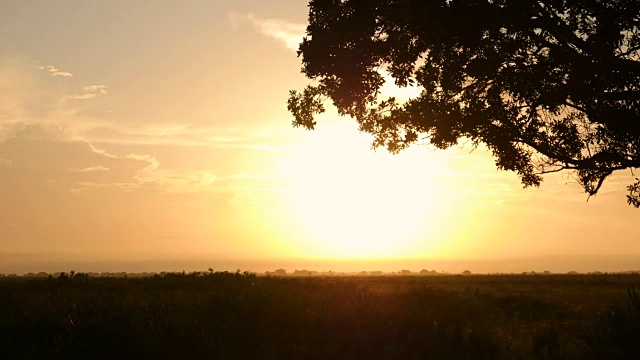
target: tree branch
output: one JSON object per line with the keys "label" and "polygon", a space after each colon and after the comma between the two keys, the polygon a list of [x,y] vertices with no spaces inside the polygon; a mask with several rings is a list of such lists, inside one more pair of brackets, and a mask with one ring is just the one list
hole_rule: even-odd
{"label": "tree branch", "polygon": [[[543,1],[539,0],[533,0],[537,8],[542,12],[537,20],[542,24],[549,27],[549,33],[553,34],[558,39],[564,41],[567,45],[571,45],[575,48],[585,53],[592,53],[592,50],[584,40],[580,38],[571,30],[559,23],[559,17],[555,10],[553,10],[551,6]],[[540,26],[543,30],[544,27]]]}
{"label": "tree branch", "polygon": [[635,101],[640,100],[640,90],[631,90],[629,91],[622,91],[608,92],[604,92],[602,93],[602,97],[607,100],[628,100]]}
{"label": "tree branch", "polygon": [[531,0],[541,12],[539,17],[533,21],[533,24],[538,25],[541,29],[545,30],[559,40],[575,50],[580,50],[576,55],[587,56],[600,61],[607,65],[609,69],[613,66],[620,69],[624,69],[632,72],[636,72],[640,71],[640,62],[628,59],[620,58],[611,53],[607,56],[603,56],[603,52],[599,51],[595,45],[587,42],[575,34],[572,29],[568,28],[561,20],[555,10],[549,5],[541,0]]}
{"label": "tree branch", "polygon": [[627,49],[628,50],[617,55],[618,57],[627,56],[636,51],[640,50],[640,45],[637,46]]}

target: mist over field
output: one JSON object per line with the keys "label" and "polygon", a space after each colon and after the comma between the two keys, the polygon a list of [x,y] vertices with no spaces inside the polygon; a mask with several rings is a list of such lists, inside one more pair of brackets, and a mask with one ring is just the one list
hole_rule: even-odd
{"label": "mist over field", "polygon": [[616,273],[621,272],[640,271],[640,266],[635,256],[601,257],[552,257],[488,260],[390,259],[374,260],[369,259],[317,260],[266,259],[254,260],[233,260],[229,259],[189,260],[185,259],[136,261],[89,261],[83,260],[51,261],[43,257],[24,256],[0,261],[0,273],[14,273],[18,274],[44,272],[50,273],[73,270],[81,272],[128,272],[132,273],[149,272],[181,272],[204,271],[209,268],[219,271],[247,271],[261,273],[278,269],[284,269],[291,273],[296,270],[305,270],[321,272],[338,272],[355,273],[363,271],[381,271],[389,273],[404,270],[418,272],[425,269],[454,274],[468,270],[475,274],[508,273],[538,272],[567,273],[574,271],[579,273],[602,272]]}

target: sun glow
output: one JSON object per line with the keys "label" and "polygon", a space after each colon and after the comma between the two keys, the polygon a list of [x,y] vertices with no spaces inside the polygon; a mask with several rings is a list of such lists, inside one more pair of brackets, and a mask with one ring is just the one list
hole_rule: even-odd
{"label": "sun glow", "polygon": [[369,136],[359,133],[355,127],[343,121],[339,123],[324,124],[305,139],[291,164],[294,179],[293,198],[297,221],[307,239],[304,251],[306,257],[345,258],[378,258],[424,256],[415,251],[427,252],[434,249],[439,242],[438,208],[442,205],[431,170],[439,167],[424,149],[412,149],[395,156],[382,149],[375,152],[369,148],[371,141]]}

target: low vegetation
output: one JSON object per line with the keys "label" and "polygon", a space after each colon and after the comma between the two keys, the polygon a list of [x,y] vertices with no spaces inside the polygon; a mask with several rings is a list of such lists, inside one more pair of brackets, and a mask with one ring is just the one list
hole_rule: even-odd
{"label": "low vegetation", "polygon": [[149,277],[92,277],[85,274],[61,274],[44,278],[0,277],[0,357],[4,359],[101,359],[127,358],[154,359],[551,359],[637,359],[639,355],[640,327],[640,291],[633,286],[640,283],[640,275],[533,275],[452,276],[284,277],[258,276],[250,273],[209,272],[185,274],[166,273]]}

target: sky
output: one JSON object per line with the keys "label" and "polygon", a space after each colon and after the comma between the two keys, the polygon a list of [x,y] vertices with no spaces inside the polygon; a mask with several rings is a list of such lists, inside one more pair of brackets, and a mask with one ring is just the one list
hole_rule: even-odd
{"label": "sky", "polygon": [[[306,1],[210,0],[73,0],[43,1],[3,0],[0,4],[0,273],[75,269],[79,271],[160,270],[160,266],[186,267],[190,264],[218,268],[237,266],[258,272],[285,262],[300,267],[362,266],[427,268],[442,267],[456,271],[455,260],[475,271],[559,271],[628,270],[640,268],[640,211],[626,205],[625,188],[635,177],[623,171],[606,182],[598,195],[589,199],[569,173],[548,175],[540,188],[523,189],[515,174],[497,170],[488,152],[462,144],[442,152],[418,145],[395,156],[370,147],[371,137],[358,132],[355,120],[338,116],[333,108],[319,118],[317,131],[294,129],[286,105],[289,89],[301,90],[309,82],[301,73],[296,51],[307,24]],[[414,90],[384,86],[383,93],[407,98]]]}

